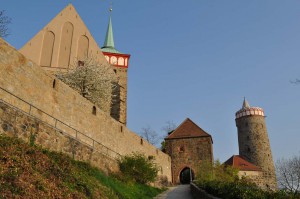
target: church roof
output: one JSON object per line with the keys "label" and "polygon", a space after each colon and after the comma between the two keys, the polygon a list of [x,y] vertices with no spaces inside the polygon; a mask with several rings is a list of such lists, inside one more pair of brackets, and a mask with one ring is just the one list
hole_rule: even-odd
{"label": "church roof", "polygon": [[233,156],[228,159],[228,160],[224,162],[225,165],[229,165],[242,171],[261,171],[261,169],[257,166],[249,162],[241,157],[242,156],[237,155],[233,155]]}
{"label": "church roof", "polygon": [[[115,53],[122,53],[120,52],[119,51],[115,49],[114,42],[113,32],[112,25],[111,15],[110,14],[106,35],[103,47],[100,49],[104,52]],[[112,11],[110,8],[110,12]]]}
{"label": "church roof", "polygon": [[191,120],[188,118],[187,118],[170,134],[169,133],[168,137],[164,139],[172,139],[185,138],[202,137],[209,137],[212,139],[210,134],[209,134],[202,129]]}

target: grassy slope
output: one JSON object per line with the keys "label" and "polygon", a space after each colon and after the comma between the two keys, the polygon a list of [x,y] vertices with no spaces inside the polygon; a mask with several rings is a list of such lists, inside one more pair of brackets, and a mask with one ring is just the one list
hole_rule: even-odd
{"label": "grassy slope", "polygon": [[0,135],[0,199],[3,198],[107,198],[111,199],[116,198],[126,198],[130,199],[139,198],[152,198],[162,191],[148,186],[122,182],[113,177],[106,176],[98,169],[91,166],[87,163],[76,161],[63,154],[49,151],[35,146],[30,146],[19,139],[11,138],[6,136]]}

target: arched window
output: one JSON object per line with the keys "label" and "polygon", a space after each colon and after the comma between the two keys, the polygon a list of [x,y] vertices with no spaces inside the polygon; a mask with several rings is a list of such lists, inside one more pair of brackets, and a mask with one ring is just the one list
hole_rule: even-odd
{"label": "arched window", "polygon": [[84,35],[80,36],[80,37],[78,41],[77,52],[77,59],[80,60],[84,60],[84,58],[88,56],[89,42],[89,38]]}
{"label": "arched window", "polygon": [[68,68],[70,64],[71,46],[72,46],[73,28],[74,30],[72,23],[68,22],[66,22],[63,26],[62,31],[60,45],[59,58],[58,65],[59,67]]}
{"label": "arched window", "polygon": [[53,53],[53,49],[55,40],[55,36],[53,32],[49,31],[47,31],[44,35],[43,43],[42,48],[40,60],[40,65],[43,66],[50,67],[51,65]]}
{"label": "arched window", "polygon": [[118,65],[119,65],[123,66],[124,64],[124,58],[120,57],[118,60]]}

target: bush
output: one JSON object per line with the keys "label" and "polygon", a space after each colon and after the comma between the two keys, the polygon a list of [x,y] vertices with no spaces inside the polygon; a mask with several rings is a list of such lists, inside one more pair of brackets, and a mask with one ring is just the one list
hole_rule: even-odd
{"label": "bush", "polygon": [[196,182],[196,184],[199,188],[203,189],[208,193],[221,198],[232,199],[299,199],[300,195],[298,194],[294,195],[285,191],[282,190],[278,191],[265,191],[261,189],[254,184],[247,181],[247,180],[242,179],[234,182],[224,182],[215,180],[204,182]]}
{"label": "bush", "polygon": [[149,159],[144,156],[143,154],[138,153],[134,153],[131,155],[124,156],[118,161],[120,170],[122,175],[122,179],[124,180],[131,181],[143,184],[146,184],[150,182],[154,182],[156,178],[158,170],[158,168],[154,162],[153,163],[153,159]]}
{"label": "bush", "polygon": [[199,182],[217,181],[226,182],[233,182],[237,180],[238,180],[238,169],[236,169],[231,166],[226,166],[223,164],[221,164],[218,160],[214,162],[214,164],[210,161],[203,161],[198,168],[197,173],[197,179],[195,179]]}

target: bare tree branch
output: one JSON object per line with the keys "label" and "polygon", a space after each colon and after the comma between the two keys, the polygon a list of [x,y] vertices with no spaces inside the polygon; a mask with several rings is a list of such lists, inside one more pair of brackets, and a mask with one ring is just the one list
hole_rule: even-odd
{"label": "bare tree branch", "polygon": [[158,144],[159,138],[157,133],[149,126],[145,127],[143,127],[141,131],[141,136],[143,136],[147,141],[153,145],[154,145]]}
{"label": "bare tree branch", "polygon": [[177,126],[173,121],[167,121],[165,126],[162,127],[162,130],[167,134],[168,134],[175,130]]}
{"label": "bare tree branch", "polygon": [[282,158],[276,162],[276,168],[277,176],[279,183],[282,187],[282,188],[287,190],[293,193],[296,193],[300,191],[300,156],[294,156],[293,158],[287,159]]}

